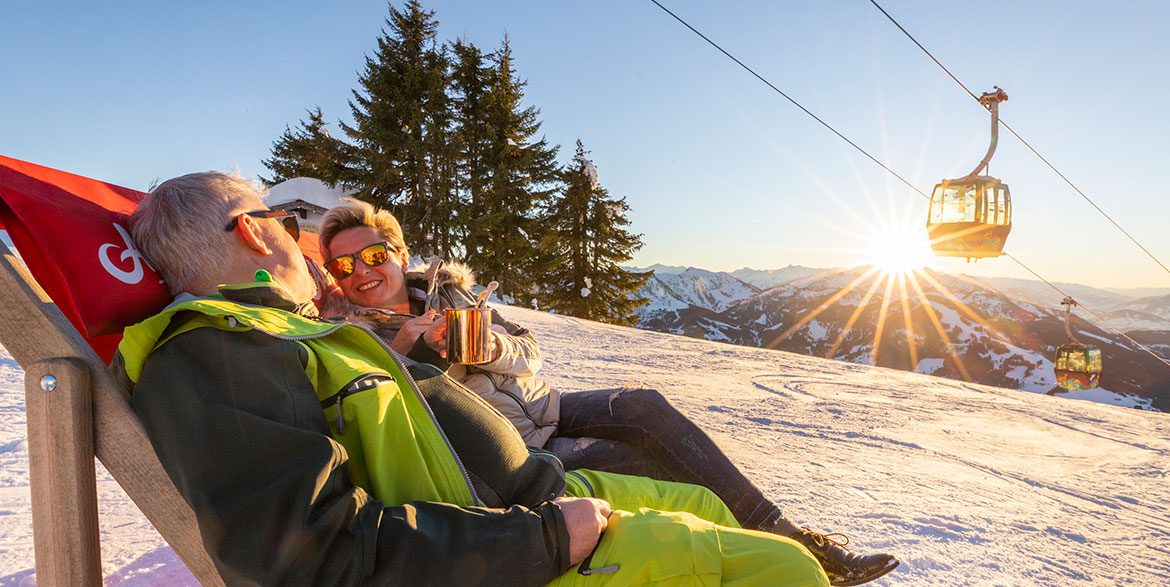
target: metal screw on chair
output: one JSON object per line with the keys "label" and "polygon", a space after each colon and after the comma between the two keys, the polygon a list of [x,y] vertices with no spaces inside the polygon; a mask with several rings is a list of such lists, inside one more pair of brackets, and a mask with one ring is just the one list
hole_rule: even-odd
{"label": "metal screw on chair", "polygon": [[52,375],[44,375],[40,381],[40,385],[41,389],[47,392],[51,392],[54,391],[57,385],[57,378]]}

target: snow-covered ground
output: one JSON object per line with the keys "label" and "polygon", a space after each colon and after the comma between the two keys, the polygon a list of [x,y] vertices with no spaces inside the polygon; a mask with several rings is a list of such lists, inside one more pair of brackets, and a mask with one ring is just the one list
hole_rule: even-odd
{"label": "snow-covered ground", "polygon": [[[846,532],[860,550],[887,550],[901,556],[903,567],[874,585],[1170,585],[1170,415],[963,383],[924,375],[611,326],[515,308],[501,308],[508,317],[533,329],[546,354],[545,375],[563,391],[643,385],[661,390],[709,432],[754,481],[794,519],[818,529]],[[21,370],[8,355],[0,356],[0,586],[32,584],[33,564]],[[107,474],[99,474],[103,552],[108,584],[194,585],[195,581]]]}

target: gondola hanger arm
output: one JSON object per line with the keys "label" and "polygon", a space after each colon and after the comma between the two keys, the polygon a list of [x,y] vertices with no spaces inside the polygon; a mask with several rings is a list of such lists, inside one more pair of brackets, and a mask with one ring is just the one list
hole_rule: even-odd
{"label": "gondola hanger arm", "polygon": [[999,103],[1007,100],[1008,96],[1006,92],[997,86],[994,86],[994,91],[983,93],[978,99],[979,103],[989,110],[991,114],[991,138],[989,147],[984,157],[974,170],[962,179],[970,179],[979,176],[987,167],[995,152],[998,141],[999,116],[998,111]]}
{"label": "gondola hanger arm", "polygon": [[1066,311],[1064,325],[1065,329],[1070,341],[1077,344],[1081,344],[1072,333],[1070,324],[1071,320],[1071,313],[1072,307],[1078,305],[1076,301],[1070,296],[1066,296],[1060,304],[1066,306]]}

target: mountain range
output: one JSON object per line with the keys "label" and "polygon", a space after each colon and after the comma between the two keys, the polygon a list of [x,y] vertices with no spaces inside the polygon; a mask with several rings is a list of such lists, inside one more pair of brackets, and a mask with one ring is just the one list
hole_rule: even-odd
{"label": "mountain range", "polygon": [[[653,265],[654,276],[639,293],[651,301],[639,311],[639,327],[739,345],[776,349],[858,363],[864,363],[1033,392],[1060,394],[1115,403],[1136,399],[1136,405],[1170,411],[1170,367],[1105,327],[1078,307],[1070,324],[1076,339],[1102,349],[1105,367],[1099,391],[1069,393],[1055,386],[1052,358],[1057,346],[1067,341],[1059,295],[1043,282],[1008,278],[978,278],[925,269],[900,279],[867,266],[829,270],[795,266],[772,270],[741,269],[728,273],[697,268]],[[1133,338],[1165,356],[1170,356],[1170,289],[1109,290],[1077,284],[1055,284]]]}

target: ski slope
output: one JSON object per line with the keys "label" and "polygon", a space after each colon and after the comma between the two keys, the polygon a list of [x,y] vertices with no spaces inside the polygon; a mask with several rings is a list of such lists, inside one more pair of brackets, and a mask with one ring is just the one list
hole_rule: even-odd
{"label": "ski slope", "polygon": [[[1170,577],[1170,415],[969,384],[923,375],[605,325],[518,308],[500,307],[505,316],[532,329],[545,351],[545,377],[564,391],[643,385],[661,390],[704,428],[789,516],[818,530],[847,532],[858,549],[894,551],[904,562],[896,572],[872,585],[1169,585]],[[22,372],[5,352],[0,357],[0,586],[34,584]],[[195,580],[103,470],[99,472],[103,561],[109,585],[195,585]]]}

